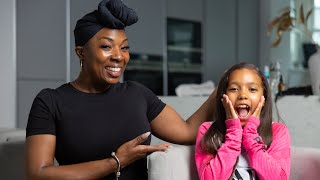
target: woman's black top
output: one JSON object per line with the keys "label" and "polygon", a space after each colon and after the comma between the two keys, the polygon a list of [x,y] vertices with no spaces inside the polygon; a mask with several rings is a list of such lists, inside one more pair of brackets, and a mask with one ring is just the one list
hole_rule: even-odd
{"label": "woman's black top", "polygon": [[[115,150],[124,143],[146,132],[151,131],[150,123],[163,109],[166,105],[150,90],[137,82],[127,81],[129,82],[120,83],[113,85],[103,93],[87,93],[81,92],[76,89],[69,83],[63,85],[56,89],[45,89],[40,92],[34,100],[29,116],[27,128],[27,136],[42,134],[51,134],[56,136],[56,145],[55,156],[60,165],[67,165],[103,159],[110,156],[111,152]],[[126,167],[121,170],[121,180],[147,180],[147,166],[146,157]],[[102,179],[115,179],[114,173]],[[144,144],[150,144],[150,138]]]}

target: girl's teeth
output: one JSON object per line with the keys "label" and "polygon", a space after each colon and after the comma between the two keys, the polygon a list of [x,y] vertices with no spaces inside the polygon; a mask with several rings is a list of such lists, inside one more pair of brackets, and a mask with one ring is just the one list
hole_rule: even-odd
{"label": "girl's teeth", "polygon": [[248,108],[248,106],[246,105],[239,105],[238,108]]}

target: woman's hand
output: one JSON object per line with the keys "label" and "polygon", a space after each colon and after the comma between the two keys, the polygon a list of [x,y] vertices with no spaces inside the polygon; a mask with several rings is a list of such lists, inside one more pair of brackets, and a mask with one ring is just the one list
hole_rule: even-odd
{"label": "woman's hand", "polygon": [[260,119],[260,114],[265,102],[265,100],[264,96],[261,96],[259,103],[252,115],[253,116],[259,119]]}
{"label": "woman's hand", "polygon": [[116,152],[116,156],[117,156],[120,162],[121,168],[122,168],[132,163],[137,160],[142,158],[153,152],[158,151],[166,151],[170,146],[170,144],[150,145],[141,145],[148,137],[150,135],[150,131],[137,137],[132,140],[125,143],[118,148]]}
{"label": "woman's hand", "polygon": [[238,116],[233,106],[232,102],[231,102],[226,94],[223,94],[223,96],[221,100],[225,109],[226,115],[226,119],[231,119],[238,118]]}

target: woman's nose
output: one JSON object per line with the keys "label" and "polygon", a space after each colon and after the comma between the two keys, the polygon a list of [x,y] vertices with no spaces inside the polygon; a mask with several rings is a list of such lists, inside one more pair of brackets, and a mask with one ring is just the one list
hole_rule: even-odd
{"label": "woman's nose", "polygon": [[112,57],[111,55],[112,59],[112,60],[121,61],[123,59],[123,55],[120,48],[114,48],[112,52]]}

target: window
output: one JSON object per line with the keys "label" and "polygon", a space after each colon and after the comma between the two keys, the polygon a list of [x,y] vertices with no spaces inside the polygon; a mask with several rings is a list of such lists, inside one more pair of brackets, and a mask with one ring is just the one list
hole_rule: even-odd
{"label": "window", "polygon": [[167,62],[163,61],[164,57],[160,55],[142,54],[130,53],[131,59],[127,67],[122,80],[131,80],[136,81],[144,85],[153,91],[157,95],[176,95],[175,90],[178,85],[194,83],[199,84],[202,80],[202,56],[203,52],[202,47],[202,33],[201,22],[171,18],[167,18]]}
{"label": "window", "polygon": [[[313,53],[317,51],[316,47],[311,41],[310,36],[306,35],[306,33],[302,30],[301,32],[301,26],[297,26],[300,30],[291,31],[290,40],[291,38],[291,56],[293,67],[299,69],[304,68],[308,68],[308,59]],[[302,3],[305,16],[309,10],[312,10],[311,16],[309,18],[307,22],[308,28],[312,34],[312,39],[318,44],[320,44],[320,0],[302,0],[304,1],[291,0],[291,8],[296,10],[291,12],[293,12],[293,16],[297,18],[300,15],[298,14],[301,3]]]}
{"label": "window", "polygon": [[167,18],[167,45],[168,67],[168,95],[176,95],[175,90],[178,85],[183,84],[189,84],[193,83],[197,84],[201,83],[202,79],[202,44],[201,23],[196,21],[185,20],[173,18]]}
{"label": "window", "polygon": [[320,0],[314,0],[314,14],[313,25],[312,30],[313,28],[313,36],[314,42],[315,40],[317,44],[320,44]]}

